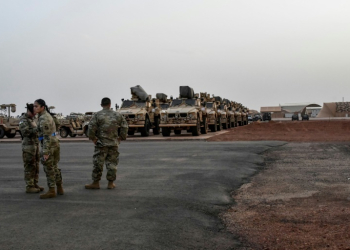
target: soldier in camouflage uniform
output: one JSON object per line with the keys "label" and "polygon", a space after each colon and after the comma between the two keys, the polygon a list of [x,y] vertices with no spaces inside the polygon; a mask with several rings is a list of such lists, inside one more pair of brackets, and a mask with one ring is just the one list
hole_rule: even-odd
{"label": "soldier in camouflage uniform", "polygon": [[39,99],[34,102],[34,108],[35,112],[39,114],[38,123],[38,129],[39,139],[41,146],[41,153],[40,151],[41,163],[43,164],[47,179],[47,183],[50,190],[45,194],[40,195],[40,198],[43,199],[56,197],[56,193],[55,188],[57,185],[57,194],[63,195],[64,191],[62,185],[62,180],[61,171],[57,165],[60,159],[60,145],[59,141],[56,136],[56,126],[51,113],[49,113],[48,108],[44,100]]}
{"label": "soldier in camouflage uniform", "polygon": [[[104,164],[106,165],[107,171],[108,189],[116,188],[114,182],[116,179],[117,167],[119,160],[118,146],[121,140],[126,140],[128,125],[125,119],[121,114],[111,110],[111,100],[108,98],[103,98],[101,104],[104,109],[94,114],[89,124],[88,133],[89,139],[92,140],[95,145],[95,149],[93,157],[93,166],[92,177],[93,183],[84,186],[87,189],[100,189],[99,182],[101,178]],[[118,137],[118,128],[121,127],[119,138]]]}
{"label": "soldier in camouflage uniform", "polygon": [[45,189],[42,187],[38,186],[39,172],[39,144],[37,126],[33,119],[35,115],[34,110],[33,104],[27,104],[27,111],[20,119],[19,128],[21,133],[22,139],[22,153],[24,165],[24,170],[25,174],[24,178],[26,183],[26,193],[37,193]]}

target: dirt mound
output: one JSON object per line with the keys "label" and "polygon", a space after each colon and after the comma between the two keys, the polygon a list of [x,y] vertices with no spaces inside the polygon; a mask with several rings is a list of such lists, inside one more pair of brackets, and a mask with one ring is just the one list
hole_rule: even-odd
{"label": "dirt mound", "polygon": [[251,182],[244,185],[232,195],[237,204],[222,216],[229,231],[238,236],[243,245],[241,249],[350,249],[350,195],[348,163],[350,159],[350,148],[347,143],[291,143],[279,148],[274,148],[265,153],[266,168],[254,177]]}
{"label": "dirt mound", "polygon": [[299,121],[277,122],[271,121],[269,122],[254,122],[247,126],[230,129],[228,133],[212,137],[207,141],[238,141],[271,140],[276,140],[294,142],[292,141],[307,142],[324,142],[331,141],[329,142],[342,141],[350,141],[350,121]]}

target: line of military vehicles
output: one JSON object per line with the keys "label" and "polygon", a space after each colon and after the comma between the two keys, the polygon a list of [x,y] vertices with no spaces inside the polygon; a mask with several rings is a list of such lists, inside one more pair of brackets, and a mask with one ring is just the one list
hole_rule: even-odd
{"label": "line of military vehicles", "polygon": [[[154,99],[140,86],[131,87],[131,99],[126,100],[122,99],[122,103],[120,107],[116,104],[116,111],[124,116],[129,126],[128,135],[133,135],[138,132],[143,136],[149,136],[151,128],[154,135],[162,134],[164,136],[170,136],[172,131],[177,135],[185,131],[195,136],[202,134],[207,134],[209,131],[214,132],[239,126],[243,126],[248,124],[248,114],[249,110],[241,104],[227,99],[205,93],[195,94],[192,88],[185,86],[180,86],[180,93],[179,97],[175,99],[162,93],[157,93]],[[61,138],[88,135],[88,125],[94,113],[88,112],[84,114],[80,113],[72,113],[66,117],[58,116],[55,120]],[[1,110],[8,111],[8,115],[0,114],[0,138],[4,137],[13,138],[18,130],[19,118],[10,118],[10,112],[16,112],[16,104],[0,105]],[[51,110],[55,107],[49,107]]]}

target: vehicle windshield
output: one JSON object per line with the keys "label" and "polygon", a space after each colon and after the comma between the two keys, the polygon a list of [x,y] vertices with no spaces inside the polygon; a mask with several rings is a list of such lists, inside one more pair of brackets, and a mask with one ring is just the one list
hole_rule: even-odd
{"label": "vehicle windshield", "polygon": [[169,104],[160,104],[161,109],[164,110],[168,109],[169,108]]}
{"label": "vehicle windshield", "polygon": [[144,101],[133,101],[127,100],[128,101],[124,101],[122,104],[121,108],[128,108],[135,104],[138,107],[144,107],[146,106],[146,102]]}
{"label": "vehicle windshield", "polygon": [[146,102],[144,101],[136,101],[135,103],[137,107],[145,107],[146,106]]}
{"label": "vehicle windshield", "polygon": [[206,106],[208,108],[213,108],[213,103],[207,103]]}
{"label": "vehicle windshield", "polygon": [[176,100],[178,99],[174,100],[173,100],[171,104],[171,107],[177,106],[181,104],[182,102],[182,100]]}
{"label": "vehicle windshield", "polygon": [[196,100],[192,99],[186,99],[185,102],[187,105],[194,106],[196,104]]}
{"label": "vehicle windshield", "polygon": [[127,108],[133,105],[134,103],[134,101],[123,101],[122,106],[121,104],[121,108]]}

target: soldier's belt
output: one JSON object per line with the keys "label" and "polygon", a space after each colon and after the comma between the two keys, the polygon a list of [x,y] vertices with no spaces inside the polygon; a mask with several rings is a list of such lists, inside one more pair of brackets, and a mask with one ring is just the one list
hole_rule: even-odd
{"label": "soldier's belt", "polygon": [[[40,142],[41,141],[42,141],[44,137],[45,136],[41,136],[38,138]],[[55,132],[50,135],[52,136],[56,136],[56,133]]]}

